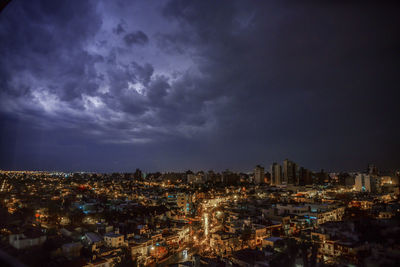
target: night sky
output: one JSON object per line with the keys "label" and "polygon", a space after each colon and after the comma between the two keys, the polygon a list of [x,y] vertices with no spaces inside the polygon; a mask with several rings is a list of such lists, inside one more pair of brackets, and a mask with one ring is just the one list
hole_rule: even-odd
{"label": "night sky", "polygon": [[312,170],[363,170],[371,161],[381,169],[400,168],[400,7],[392,1],[261,1],[70,1],[31,1],[13,0],[0,14],[0,168],[8,170],[42,170],[124,172],[140,168],[146,171],[198,170],[203,169],[247,171],[260,164],[268,168],[272,162],[288,158]]}

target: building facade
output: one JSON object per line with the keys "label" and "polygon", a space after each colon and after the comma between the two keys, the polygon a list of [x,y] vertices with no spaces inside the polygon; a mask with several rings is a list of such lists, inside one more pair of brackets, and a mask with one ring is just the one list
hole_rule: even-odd
{"label": "building facade", "polygon": [[377,180],[378,178],[372,175],[366,174],[358,174],[355,179],[355,189],[356,191],[365,192],[376,192],[377,190]]}
{"label": "building facade", "polygon": [[283,163],[283,176],[282,183],[285,184],[296,184],[297,178],[297,168],[298,168],[297,164],[287,159],[285,159]]}
{"label": "building facade", "polygon": [[273,163],[271,166],[271,185],[281,185],[282,183],[282,166],[277,163]]}
{"label": "building facade", "polygon": [[259,165],[258,164],[255,168],[254,173],[254,181],[256,184],[260,184],[264,182],[264,167],[262,167]]}

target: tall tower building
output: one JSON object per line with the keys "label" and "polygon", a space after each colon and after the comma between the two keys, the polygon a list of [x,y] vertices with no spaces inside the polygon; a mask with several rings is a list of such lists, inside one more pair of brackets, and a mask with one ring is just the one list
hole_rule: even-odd
{"label": "tall tower building", "polygon": [[368,164],[368,174],[373,175],[378,175],[378,170],[376,166],[377,165],[372,164]]}
{"label": "tall tower building", "polygon": [[237,184],[240,180],[240,176],[235,173],[232,172],[228,170],[224,170],[226,171],[222,172],[222,176],[221,178],[222,182],[226,185],[233,185]]}
{"label": "tall tower building", "polygon": [[260,184],[264,182],[264,167],[262,167],[259,165],[257,165],[254,170],[254,181],[256,184]]}
{"label": "tall tower building", "polygon": [[376,176],[367,174],[358,174],[355,179],[355,188],[357,191],[366,192],[376,192],[378,188],[378,179]]}
{"label": "tall tower building", "polygon": [[297,179],[298,177],[296,185],[304,186],[305,185],[310,185],[312,184],[312,180],[311,173],[309,170],[302,167],[300,167],[298,172]]}
{"label": "tall tower building", "polygon": [[283,161],[283,179],[282,183],[287,184],[296,184],[297,180],[297,164],[287,159]]}
{"label": "tall tower building", "polygon": [[299,168],[298,164],[297,164],[293,162],[293,177],[292,184],[297,185],[299,185]]}
{"label": "tall tower building", "polygon": [[271,185],[281,185],[282,183],[282,166],[277,163],[273,163],[271,166]]}

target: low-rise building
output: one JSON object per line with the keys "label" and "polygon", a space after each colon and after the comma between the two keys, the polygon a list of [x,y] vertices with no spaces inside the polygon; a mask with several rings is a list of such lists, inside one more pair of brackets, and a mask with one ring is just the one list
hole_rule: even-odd
{"label": "low-rise building", "polygon": [[112,233],[107,233],[104,235],[104,239],[106,246],[111,247],[120,247],[124,245],[125,244],[124,240],[124,236],[122,234]]}
{"label": "low-rise building", "polygon": [[13,234],[12,233],[9,237],[9,244],[15,248],[18,249],[24,249],[29,248],[35,246],[41,245],[46,241],[47,237],[47,236],[40,231],[36,229],[27,229],[21,233]]}

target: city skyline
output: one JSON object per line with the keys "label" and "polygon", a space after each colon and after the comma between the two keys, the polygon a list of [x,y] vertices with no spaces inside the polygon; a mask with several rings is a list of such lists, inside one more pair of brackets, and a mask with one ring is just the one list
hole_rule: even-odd
{"label": "city skyline", "polygon": [[92,267],[266,266],[271,267],[397,266],[400,261],[400,89],[400,2],[389,0],[311,0],[250,1],[240,0],[0,0],[0,265],[39,267],[69,266]]}
{"label": "city skyline", "polygon": [[[252,169],[246,170],[236,170],[231,168],[227,168],[219,170],[211,169],[195,169],[191,168],[176,170],[149,170],[138,167],[132,167],[132,169],[125,171],[118,171],[118,170],[106,172],[86,170],[71,170],[67,171],[63,170],[42,170],[38,169],[22,170],[12,170],[0,169],[0,171],[9,172],[28,172],[59,173],[72,174],[76,173],[87,174],[129,174],[134,175],[138,172],[144,175],[161,174],[183,174],[187,175],[189,173],[195,174],[202,173],[207,174],[211,173],[220,175],[227,171],[236,174],[244,174],[252,176],[256,184],[265,184],[267,182],[262,179],[268,179],[268,183],[272,183],[273,185],[286,184],[298,184],[300,175],[304,179],[304,175],[310,176],[323,173],[327,175],[332,174],[356,174],[354,173],[381,175],[398,175],[400,172],[400,168],[388,169],[384,169],[378,168],[375,164],[369,163],[364,168],[360,169],[342,170],[334,171],[322,169],[311,169],[287,158],[279,162],[280,161],[275,161],[270,164],[260,164],[254,165]],[[289,169],[285,168],[285,161],[292,165]],[[292,179],[286,179],[289,175]],[[313,184],[311,182],[307,184]]]}
{"label": "city skyline", "polygon": [[57,5],[52,1],[11,1],[0,13],[0,170],[41,170],[115,172],[130,172],[138,168],[151,171],[216,170],[250,171],[259,163],[268,171],[271,163],[289,158],[311,170],[341,171],[364,170],[371,161],[384,170],[398,169],[400,165],[398,154],[400,147],[399,104],[399,55],[398,4],[392,1],[373,1],[327,2],[307,1],[301,4],[294,1],[252,3],[236,1],[171,1],[60,1]]}

